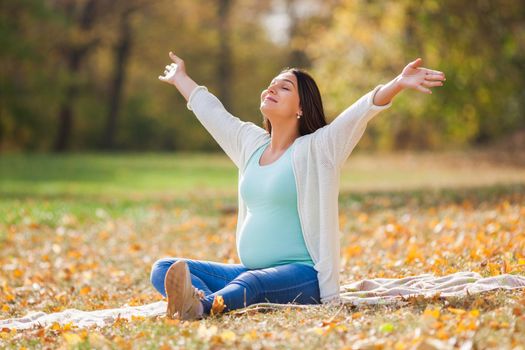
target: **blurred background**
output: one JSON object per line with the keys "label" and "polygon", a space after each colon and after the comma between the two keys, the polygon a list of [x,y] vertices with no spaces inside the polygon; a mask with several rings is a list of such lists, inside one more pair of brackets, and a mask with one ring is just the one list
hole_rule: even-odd
{"label": "blurred background", "polygon": [[[19,317],[33,311],[53,312],[71,308],[86,310],[145,304],[161,299],[148,282],[153,261],[168,256],[239,264],[235,238],[238,198],[238,169],[199,122],[175,87],[159,81],[172,51],[184,59],[190,77],[216,95],[233,115],[261,126],[260,93],[283,68],[295,66],[307,69],[318,82],[329,122],[369,90],[396,77],[409,62],[421,56],[426,67],[446,72],[446,83],[429,95],[411,90],[397,95],[392,106],[371,120],[361,140],[341,170],[338,210],[341,235],[341,283],[377,277],[396,278],[425,273],[440,275],[469,270],[486,276],[525,272],[525,0],[5,0],[0,2],[0,319]],[[469,299],[450,306],[481,312],[479,320],[445,312],[445,308],[417,303],[392,318],[391,309],[366,311],[367,326],[331,334],[303,333],[282,336],[283,322],[275,323],[279,332],[250,340],[263,346],[282,339],[288,347],[307,342],[313,334],[317,341],[372,341],[362,344],[386,348],[414,345],[414,334],[435,335],[442,341],[462,341],[474,348],[509,348],[523,338],[521,329],[508,327],[524,320],[523,294],[506,294]],[[169,346],[203,347],[201,340],[173,332],[173,324],[142,322],[135,328],[126,322],[69,345],[88,349],[90,344],[116,344],[111,348]],[[25,333],[0,331],[0,349],[3,340],[17,348],[47,348],[79,337],[67,324],[59,331],[52,329]],[[235,330],[239,342],[244,329],[258,329],[259,318]],[[441,308],[443,317],[431,325],[424,316]],[[230,317],[221,326],[232,329]]]}
{"label": "blurred background", "polygon": [[228,110],[241,119],[263,125],[258,103],[260,93],[282,68],[296,66],[308,69],[319,84],[329,121],[379,83],[384,83],[395,77],[409,61],[421,56],[424,66],[446,72],[447,80],[443,87],[434,88],[431,96],[408,90],[396,98],[394,106],[371,122],[359,145],[360,149],[378,151],[407,150],[444,150],[491,146],[514,150],[525,145],[525,2],[512,0],[489,1],[427,0],[273,0],[263,1],[229,0],[5,0],[1,3],[0,50],[1,81],[0,90],[0,152],[129,151],[220,151],[219,147],[185,105],[185,101],[175,88],[157,80],[170,60],[167,53],[171,50],[184,59],[191,77],[219,97]]}

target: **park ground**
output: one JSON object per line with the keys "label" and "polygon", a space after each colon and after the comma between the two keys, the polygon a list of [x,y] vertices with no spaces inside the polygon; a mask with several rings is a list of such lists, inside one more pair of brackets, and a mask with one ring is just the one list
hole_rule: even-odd
{"label": "park ground", "polygon": [[[237,170],[224,155],[184,154],[105,154],[37,155],[0,155],[0,319],[19,317],[31,311],[55,312],[71,308],[90,310],[148,303],[162,300],[149,283],[150,267],[157,258],[170,256],[238,263],[235,245]],[[424,273],[442,275],[460,271],[475,271],[486,277],[505,273],[525,275],[525,167],[522,155],[481,151],[458,151],[437,153],[353,154],[342,169],[340,211],[343,283],[374,277],[403,277]],[[80,330],[71,325],[54,325],[48,328],[25,331],[0,330],[0,347],[41,349],[68,348],[199,349],[204,348],[399,349],[525,349],[525,289],[510,291],[496,291],[447,300],[411,298],[405,306],[323,306],[306,309],[287,308],[277,311],[218,315],[199,321],[176,321],[163,318],[122,320],[107,328]]]}

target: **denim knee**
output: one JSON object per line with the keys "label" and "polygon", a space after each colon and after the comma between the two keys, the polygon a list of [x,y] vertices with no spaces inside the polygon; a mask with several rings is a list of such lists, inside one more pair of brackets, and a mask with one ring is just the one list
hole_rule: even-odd
{"label": "denim knee", "polygon": [[165,289],[164,284],[166,272],[173,263],[179,259],[177,258],[163,258],[156,261],[152,266],[150,276],[150,280],[155,289],[165,297],[166,297]]}
{"label": "denim knee", "polygon": [[253,299],[258,299],[260,295],[263,290],[262,284],[261,284],[257,275],[260,272],[256,270],[250,270],[244,272],[231,282],[232,283],[240,285],[246,289],[246,294],[249,295]]}

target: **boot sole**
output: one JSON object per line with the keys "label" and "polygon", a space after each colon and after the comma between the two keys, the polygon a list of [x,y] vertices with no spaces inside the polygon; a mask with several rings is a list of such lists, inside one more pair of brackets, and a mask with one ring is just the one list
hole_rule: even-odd
{"label": "boot sole", "polygon": [[186,262],[182,260],[179,260],[172,264],[166,273],[165,282],[165,289],[167,297],[167,307],[166,314],[168,318],[172,319],[176,318],[180,319],[183,311],[182,308],[186,296],[184,294],[187,289],[185,285],[186,280],[187,266]]}

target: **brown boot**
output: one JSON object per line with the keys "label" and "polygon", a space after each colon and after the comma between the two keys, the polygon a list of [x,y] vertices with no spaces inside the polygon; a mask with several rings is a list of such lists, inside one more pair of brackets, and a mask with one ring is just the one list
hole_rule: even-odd
{"label": "brown boot", "polygon": [[171,319],[175,318],[183,320],[203,319],[203,306],[200,300],[204,297],[203,292],[194,287],[191,282],[191,276],[186,261],[182,260],[179,260],[172,264],[166,273],[165,282],[165,289],[168,301],[167,304],[167,317]]}

